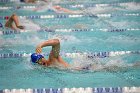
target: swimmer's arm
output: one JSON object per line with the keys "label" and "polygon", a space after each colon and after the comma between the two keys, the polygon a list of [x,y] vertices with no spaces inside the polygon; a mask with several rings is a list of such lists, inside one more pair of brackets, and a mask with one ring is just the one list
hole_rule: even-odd
{"label": "swimmer's arm", "polygon": [[62,64],[63,65],[65,66],[63,67],[69,67],[69,64],[62,59],[60,55],[58,58],[58,62]]}
{"label": "swimmer's arm", "polygon": [[[46,63],[45,64],[45,66],[50,66],[51,64],[49,60],[48,58],[48,60],[44,58],[42,58],[42,63]],[[43,65],[44,64],[42,64],[42,65]]]}
{"label": "swimmer's arm", "polygon": [[25,0],[25,3],[36,3],[36,0]]}
{"label": "swimmer's arm", "polygon": [[49,60],[48,58],[48,60],[44,58],[41,58],[43,59],[39,62],[38,63],[38,64],[46,66],[49,66],[51,64]]}
{"label": "swimmer's arm", "polygon": [[62,8],[61,11],[63,11],[67,13],[74,14],[79,14],[83,12],[81,11],[75,11],[64,8]]}
{"label": "swimmer's arm", "polygon": [[42,52],[42,48],[48,46],[54,46],[60,43],[58,39],[51,39],[53,40],[48,40],[39,44],[36,49],[36,53],[41,53]]}
{"label": "swimmer's arm", "polygon": [[53,8],[54,8],[58,11],[62,11],[68,13],[74,13],[76,12],[65,8],[63,8],[60,6],[53,6]]}
{"label": "swimmer's arm", "polygon": [[40,47],[41,45],[41,48],[48,46],[53,46],[59,44],[59,40],[57,39],[51,39],[53,40],[48,40],[39,44]]}

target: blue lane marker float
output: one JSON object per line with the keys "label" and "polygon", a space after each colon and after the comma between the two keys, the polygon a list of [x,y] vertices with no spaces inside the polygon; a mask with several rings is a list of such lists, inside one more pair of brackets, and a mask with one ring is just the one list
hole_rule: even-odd
{"label": "blue lane marker float", "polygon": [[0,0],[1,3],[7,3],[11,1],[12,0]]}
{"label": "blue lane marker float", "polygon": [[2,53],[4,54],[0,54],[0,58],[19,58],[23,57],[23,54],[17,53]]}
{"label": "blue lane marker float", "polygon": [[118,87],[114,88],[113,87],[109,88],[93,88],[93,92],[96,93],[122,93],[122,88]]}
{"label": "blue lane marker float", "polygon": [[123,32],[128,30],[126,29],[113,29],[108,32]]}
{"label": "blue lane marker float", "polygon": [[[135,28],[121,29],[117,28],[119,29],[53,29],[55,30],[51,29],[41,29],[36,32],[89,32],[92,31],[90,32],[96,31],[109,32],[119,32],[132,31],[139,31],[140,29],[140,28]],[[15,34],[19,34],[30,31],[28,30],[23,30],[19,31],[11,30],[8,30],[4,31],[0,31],[0,35],[8,35]]]}
{"label": "blue lane marker float", "polygon": [[[60,18],[58,19],[67,18],[74,18],[89,17],[95,18],[102,17],[108,18],[112,17],[116,17],[119,16],[117,17],[122,16],[140,16],[140,14],[138,13],[131,13],[123,14],[125,13],[121,14],[94,14],[96,15],[90,14],[64,14],[50,15],[35,15],[23,16],[19,16],[19,18],[23,19],[21,18],[34,19],[47,19]],[[0,16],[0,19],[5,19],[3,20],[8,19],[6,18],[10,16]]]}
{"label": "blue lane marker float", "polygon": [[16,34],[20,34],[22,32],[14,30],[10,30],[8,31],[2,31],[2,33],[0,34],[5,35]]}
{"label": "blue lane marker float", "polygon": [[55,89],[49,88],[51,89],[33,89],[33,93],[62,93],[62,89]]}
{"label": "blue lane marker float", "polygon": [[[103,58],[117,56],[128,54],[140,54],[140,51],[113,51],[109,52],[80,52],[70,53],[60,52],[60,55],[66,57],[73,58],[80,57],[95,58]],[[1,59],[4,58],[17,58],[28,57],[33,53],[0,53],[0,57]],[[42,54],[45,56],[49,56],[49,54]]]}
{"label": "blue lane marker float", "polygon": [[43,88],[45,89],[29,89],[31,88],[27,89],[6,89],[0,90],[0,93],[139,93],[140,87],[115,87],[117,88],[113,87],[105,88],[106,87],[100,88],[89,88],[91,87],[84,88],[80,87],[82,88],[67,88],[59,89],[61,88],[55,89],[51,88],[49,89]]}

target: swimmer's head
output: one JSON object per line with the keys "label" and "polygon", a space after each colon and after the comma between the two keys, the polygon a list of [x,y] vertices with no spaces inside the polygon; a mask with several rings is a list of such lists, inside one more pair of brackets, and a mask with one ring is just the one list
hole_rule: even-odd
{"label": "swimmer's head", "polygon": [[44,58],[44,56],[40,54],[34,53],[31,55],[31,61],[34,63],[38,63],[38,61],[42,58]]}

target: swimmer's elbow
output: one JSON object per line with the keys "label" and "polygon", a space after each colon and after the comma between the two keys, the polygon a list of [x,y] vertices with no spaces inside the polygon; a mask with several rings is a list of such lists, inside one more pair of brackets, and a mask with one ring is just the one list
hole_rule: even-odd
{"label": "swimmer's elbow", "polygon": [[47,46],[54,46],[60,44],[60,41],[57,39],[51,39],[53,40],[49,40],[41,43],[37,46],[40,46],[41,48]]}
{"label": "swimmer's elbow", "polygon": [[54,44],[60,44],[60,43],[59,39],[55,39],[53,40]]}

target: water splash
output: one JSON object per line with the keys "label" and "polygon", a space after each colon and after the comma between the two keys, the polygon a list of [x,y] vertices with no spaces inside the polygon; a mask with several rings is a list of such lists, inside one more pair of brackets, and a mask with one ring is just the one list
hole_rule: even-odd
{"label": "water splash", "polygon": [[26,19],[22,19],[20,20],[22,25],[24,26],[26,30],[30,30],[35,31],[40,30],[42,28],[37,24],[36,24],[30,20]]}
{"label": "water splash", "polygon": [[33,35],[29,35],[25,36],[16,35],[13,39],[9,38],[5,39],[4,38],[0,38],[0,43],[1,41],[0,46],[10,46],[23,45],[31,45],[35,46],[41,42],[45,40],[41,38],[38,37],[40,36],[35,35],[35,32]]}
{"label": "water splash", "polygon": [[122,68],[134,67],[139,64],[140,67],[140,62],[133,63],[129,64],[131,63],[127,63],[127,62],[125,59],[124,61],[122,57],[113,57],[111,58],[103,58],[105,59],[95,58],[90,59],[88,58],[79,58],[73,59],[72,64],[71,62],[71,67],[68,69],[75,70],[83,70],[98,71],[109,71],[118,70]]}
{"label": "water splash", "polygon": [[136,44],[136,39],[138,43],[139,41],[138,42],[139,38],[138,37],[134,37],[134,40],[133,38],[132,40],[133,37],[123,36],[125,35],[120,35],[118,36],[117,37],[115,36],[109,37],[105,40],[108,42],[112,42],[112,44],[115,40],[116,43],[127,44],[132,44],[130,45],[134,44],[132,45]]}
{"label": "water splash", "polygon": [[105,7],[97,6],[95,7],[90,7],[84,10],[83,11],[83,12],[92,14],[96,14],[107,13],[112,12],[117,10],[115,8],[110,6],[111,7]]}
{"label": "water splash", "polygon": [[74,36],[72,35],[65,35],[57,34],[53,34],[49,33],[48,35],[48,39],[59,39],[62,43],[66,41],[72,42],[76,43],[81,41],[80,40]]}
{"label": "water splash", "polygon": [[114,6],[109,6],[105,7],[107,6],[102,6],[90,7],[83,10],[83,12],[88,13],[94,14],[107,13],[118,11],[123,11],[130,10],[128,11],[133,10],[140,10],[140,3],[133,2],[130,2],[126,3],[120,3],[120,5]]}
{"label": "water splash", "polygon": [[132,10],[140,10],[140,3],[136,2],[129,2],[127,3],[122,3],[119,5],[125,8],[123,9]]}

